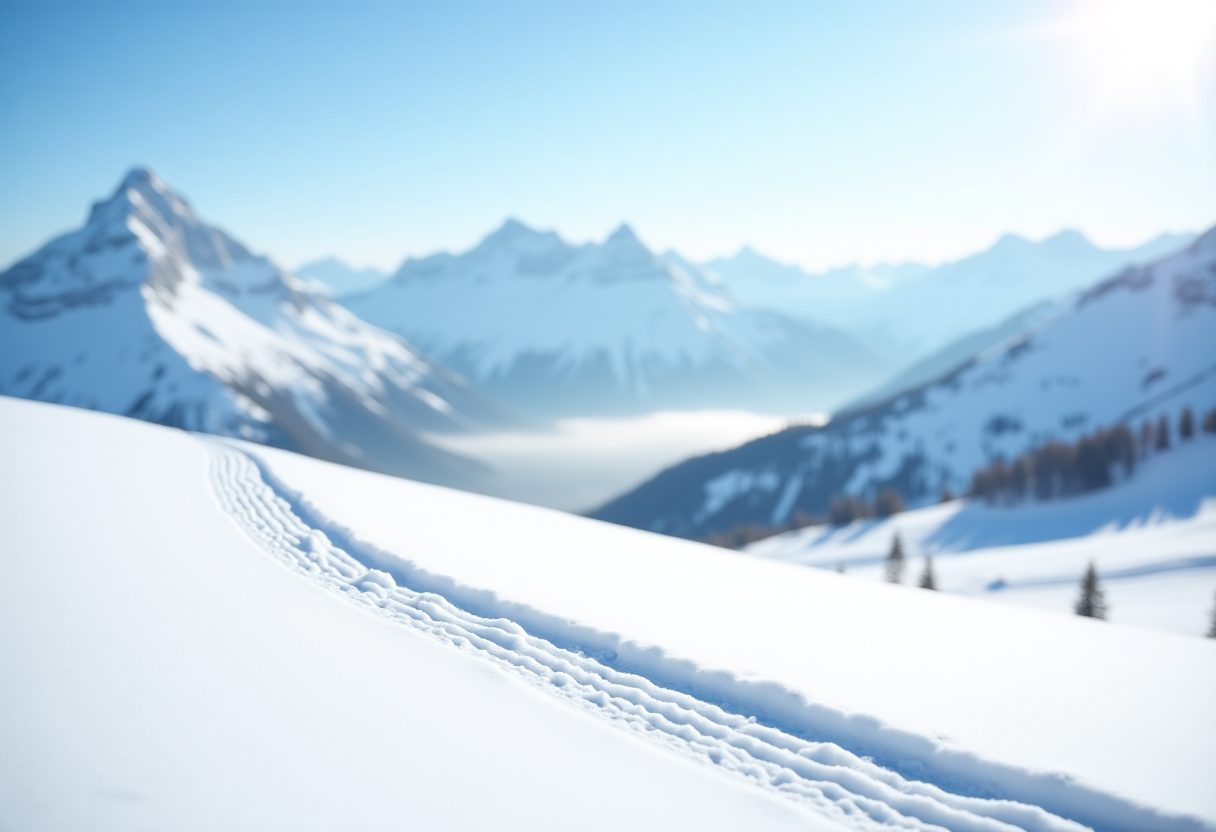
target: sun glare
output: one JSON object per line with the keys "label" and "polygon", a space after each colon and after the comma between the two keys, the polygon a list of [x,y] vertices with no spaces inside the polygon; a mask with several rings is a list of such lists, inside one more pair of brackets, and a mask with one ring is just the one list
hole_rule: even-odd
{"label": "sun glare", "polygon": [[1053,29],[1055,33],[1075,45],[1077,56],[1096,77],[1102,97],[1111,103],[1150,105],[1181,97],[1191,104],[1202,93],[1203,73],[1216,70],[1216,0],[1080,0]]}

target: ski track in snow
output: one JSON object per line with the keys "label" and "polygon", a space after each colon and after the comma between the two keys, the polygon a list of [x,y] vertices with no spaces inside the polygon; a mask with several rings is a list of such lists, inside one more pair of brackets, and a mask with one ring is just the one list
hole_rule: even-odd
{"label": "ski track in snow", "polygon": [[[929,783],[908,779],[834,743],[808,741],[637,675],[612,668],[594,657],[530,633],[512,619],[477,616],[436,593],[398,585],[393,576],[369,566],[375,557],[361,556],[360,547],[305,507],[297,507],[286,489],[267,484],[274,481],[249,455],[219,441],[202,439],[211,451],[210,482],[220,505],[256,544],[294,571],[372,611],[473,654],[489,658],[539,688],[701,761],[793,798],[808,802],[828,817],[858,829],[965,830],[1079,830],[1087,828],[1032,804],[956,794]],[[329,535],[316,526],[329,526]]]}

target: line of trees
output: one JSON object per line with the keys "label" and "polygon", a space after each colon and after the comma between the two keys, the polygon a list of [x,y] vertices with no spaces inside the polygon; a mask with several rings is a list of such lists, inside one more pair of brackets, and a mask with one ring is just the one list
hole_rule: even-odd
{"label": "line of trees", "polygon": [[1020,455],[1010,464],[1000,460],[974,473],[970,488],[971,496],[981,498],[990,503],[1014,503],[1031,496],[1043,500],[1095,490],[1111,485],[1120,469],[1124,476],[1132,476],[1136,462],[1136,443],[1129,428],[1121,425],[1084,436],[1072,444],[1052,441],[1034,450]]}
{"label": "line of trees", "polygon": [[[1127,478],[1134,474],[1136,464],[1151,454],[1168,450],[1173,446],[1170,420],[1163,413],[1156,422],[1145,419],[1136,435],[1127,425],[1120,425],[1083,436],[1073,443],[1051,441],[1036,449],[1019,455],[1011,464],[1001,459],[974,473],[969,490],[970,496],[984,499],[988,503],[1016,503],[1028,497],[1045,500],[1106,488],[1120,477]],[[1195,418],[1189,406],[1179,416],[1177,430],[1179,439],[1185,443],[1195,436]],[[1204,414],[1201,430],[1208,433],[1216,433],[1216,408]]]}
{"label": "line of trees", "polygon": [[836,526],[846,525],[858,519],[885,518],[904,511],[906,507],[900,492],[893,488],[885,488],[879,491],[874,501],[870,502],[862,498],[853,496],[841,496],[832,500],[829,510],[829,521]]}

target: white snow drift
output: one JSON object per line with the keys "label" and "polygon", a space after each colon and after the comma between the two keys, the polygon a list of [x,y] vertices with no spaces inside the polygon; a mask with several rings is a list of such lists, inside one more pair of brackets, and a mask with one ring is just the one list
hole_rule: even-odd
{"label": "white snow drift", "polygon": [[1216,767],[1216,643],[841,578],[548,511],[362,472],[244,443],[228,443],[81,411],[3,399],[4,582],[0,582],[0,648],[7,671],[0,695],[0,817],[18,828],[310,827],[687,828],[1216,829],[1216,806],[1209,786]]}

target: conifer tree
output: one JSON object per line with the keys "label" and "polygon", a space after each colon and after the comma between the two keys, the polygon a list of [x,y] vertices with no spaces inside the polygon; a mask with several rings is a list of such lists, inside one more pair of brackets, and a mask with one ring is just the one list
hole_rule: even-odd
{"label": "conifer tree", "polygon": [[891,548],[885,562],[886,581],[893,583],[903,583],[905,564],[905,557],[900,536],[897,532],[893,538]]}
{"label": "conifer tree", "polygon": [[1147,420],[1142,424],[1140,435],[1140,452],[1142,458],[1146,458],[1152,449],[1154,440],[1152,423]]}
{"label": "conifer tree", "polygon": [[1216,434],[1216,409],[1212,409],[1205,414],[1202,423],[1203,432]]}
{"label": "conifer tree", "polygon": [[1169,425],[1167,417],[1163,414],[1160,418],[1156,430],[1156,450],[1161,451],[1168,450],[1170,446]]}
{"label": "conifer tree", "polygon": [[1209,638],[1216,638],[1216,604],[1214,604],[1212,611],[1212,618],[1210,626],[1206,636]]}
{"label": "conifer tree", "polygon": [[885,518],[904,511],[905,505],[898,490],[891,488],[886,488],[878,493],[875,501],[874,510],[878,517]]}
{"label": "conifer tree", "polygon": [[935,574],[933,568],[933,561],[932,556],[926,556],[924,568],[919,581],[919,587],[924,589],[935,590],[937,589]]}
{"label": "conifer tree", "polygon": [[1182,441],[1190,440],[1193,436],[1194,432],[1194,421],[1191,409],[1188,407],[1183,410],[1180,418],[1179,427],[1179,436]]}
{"label": "conifer tree", "polygon": [[1076,613],[1081,616],[1105,620],[1107,609],[1103,591],[1100,586],[1095,566],[1091,560],[1082,579],[1080,587],[1080,594],[1074,608]]}

